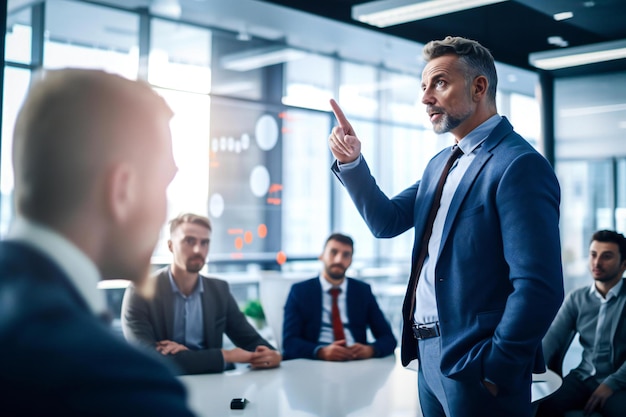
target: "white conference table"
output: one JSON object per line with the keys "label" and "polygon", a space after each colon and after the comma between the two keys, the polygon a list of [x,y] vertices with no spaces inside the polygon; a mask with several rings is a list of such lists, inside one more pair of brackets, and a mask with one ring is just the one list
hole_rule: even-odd
{"label": "white conference table", "polygon": [[[308,417],[313,416],[336,417],[372,417],[376,416],[403,417],[417,417],[422,415],[418,405],[416,363],[412,362],[408,368],[401,367],[398,355],[385,358],[346,362],[327,362],[302,359],[283,361],[279,368],[267,370],[254,370],[242,368],[220,374],[188,375],[179,377],[188,390],[190,407],[201,417],[225,416],[266,417]],[[561,378],[551,371],[533,376],[532,397],[534,402],[552,393],[561,385]],[[249,401],[244,410],[230,410],[230,401],[234,398],[245,398]]]}

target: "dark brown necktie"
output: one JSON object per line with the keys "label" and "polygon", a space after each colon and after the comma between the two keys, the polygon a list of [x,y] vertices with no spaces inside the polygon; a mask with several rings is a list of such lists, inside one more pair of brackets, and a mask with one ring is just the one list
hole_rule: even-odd
{"label": "dark brown necktie", "polygon": [[428,251],[428,243],[432,233],[434,221],[436,217],[439,207],[444,185],[450,170],[453,164],[463,152],[459,146],[455,145],[450,156],[443,169],[437,185],[432,205],[425,225],[424,232],[421,242],[421,250],[414,267],[414,274],[411,278],[410,284],[411,304],[410,314],[412,319],[414,314],[417,283]]}
{"label": "dark brown necktie", "polygon": [[345,336],[342,322],[341,317],[338,306],[338,296],[341,291],[341,288],[331,288],[329,291],[332,297],[332,301],[331,314],[333,330],[334,340],[344,340]]}

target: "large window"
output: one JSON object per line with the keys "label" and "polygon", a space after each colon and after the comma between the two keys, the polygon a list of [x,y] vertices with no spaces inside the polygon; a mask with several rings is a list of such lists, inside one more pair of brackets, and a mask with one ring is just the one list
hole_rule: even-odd
{"label": "large window", "polygon": [[83,3],[63,0],[57,0],[44,3],[46,7],[45,18],[44,68],[74,67],[83,68],[96,68],[119,74],[128,78],[133,79],[137,77],[139,52],[138,45],[138,27],[139,17],[135,14]]}
{"label": "large window", "polygon": [[287,255],[293,257],[310,257],[322,251],[323,244],[330,231],[331,203],[330,153],[325,140],[330,130],[329,118],[327,114],[300,110],[290,110],[283,113],[283,183],[275,192],[275,197],[282,198],[277,204],[282,204],[282,248]]}
{"label": "large window", "polygon": [[210,92],[211,84],[211,32],[206,29],[187,25],[177,22],[171,22],[153,18],[151,25],[151,48],[149,56],[149,69],[148,80],[152,85],[173,89],[206,94]]}
{"label": "large window", "polygon": [[[209,215],[215,225],[210,260],[220,267],[241,270],[253,263],[262,268],[280,268],[281,253],[287,254],[287,262],[316,260],[329,233],[339,231],[354,236],[356,244],[355,269],[388,263],[407,264],[412,244],[412,232],[387,241],[374,239],[346,192],[330,172],[331,157],[326,139],[336,121],[330,111],[329,98],[337,99],[362,140],[362,151],[382,190],[391,197],[418,180],[431,157],[452,141],[450,135],[434,135],[421,98],[419,63],[412,73],[402,73],[377,65],[355,62],[311,51],[292,51],[288,62],[268,64],[267,59],[280,48],[282,43],[150,16],[147,10],[125,10],[89,1],[58,0],[32,3],[7,19],[6,70],[2,135],[2,204],[0,234],[11,217],[11,196],[13,185],[10,162],[12,126],[30,79],[30,71],[42,64],[45,68],[78,67],[100,68],[130,78],[145,77],[166,100],[175,113],[171,126],[178,173],[168,189],[169,218],[186,210]],[[509,112],[517,130],[530,139],[538,137],[538,110],[533,95],[507,89],[504,111]],[[167,229],[165,225],[154,259],[158,264],[170,261],[166,247]]]}
{"label": "large window", "polygon": [[562,190],[561,209],[561,230],[566,291],[590,283],[588,264],[588,250],[589,240],[594,232],[600,229],[612,229],[626,234],[625,201],[623,191],[626,187],[626,174],[625,170],[626,144],[624,140],[626,113],[626,73],[610,73],[555,80],[556,169]]}
{"label": "large window", "polygon": [[12,160],[11,156],[12,154],[13,130],[17,115],[25,96],[30,80],[30,71],[16,68],[6,67],[4,77],[3,116],[1,152],[0,170],[0,237],[6,233],[10,220],[13,216],[13,194],[14,182]]}
{"label": "large window", "polygon": [[613,181],[613,160],[608,160],[599,161],[584,161],[558,162],[557,171],[562,191],[561,222],[562,252],[566,292],[589,282],[588,258],[589,240],[597,229],[615,229],[613,201],[614,192]]}
{"label": "large window", "polygon": [[5,57],[6,61],[27,64],[31,62],[31,41],[32,37],[31,16],[31,9],[27,8],[16,13],[9,15],[7,19],[7,28],[5,46]]}
{"label": "large window", "polygon": [[315,109],[326,110],[330,110],[329,99],[334,97],[335,65],[336,61],[334,59],[314,54],[309,54],[308,56],[288,62],[284,65],[285,69],[284,82],[284,93],[282,99],[282,103],[286,105]]}

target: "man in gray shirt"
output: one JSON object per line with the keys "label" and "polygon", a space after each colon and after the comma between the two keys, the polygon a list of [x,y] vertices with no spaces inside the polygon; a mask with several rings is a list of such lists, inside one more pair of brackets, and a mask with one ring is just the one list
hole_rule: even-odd
{"label": "man in gray shirt", "polygon": [[555,361],[559,362],[574,336],[578,332],[583,351],[582,359],[579,365],[564,378],[562,385],[556,393],[539,404],[538,417],[558,417],[570,410],[584,410],[585,415],[596,412],[605,417],[623,416],[626,408],[626,328],[624,311],[626,303],[626,286],[623,282],[623,274],[626,269],[626,239],[622,234],[606,230],[595,232],[592,238],[589,251],[589,267],[594,281],[591,287],[584,287],[573,291],[567,297],[550,329],[543,340],[544,355],[548,364]]}

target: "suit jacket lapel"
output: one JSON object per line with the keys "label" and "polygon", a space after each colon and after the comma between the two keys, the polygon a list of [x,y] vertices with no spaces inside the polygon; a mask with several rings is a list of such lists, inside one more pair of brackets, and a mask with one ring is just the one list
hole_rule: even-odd
{"label": "suit jacket lapel", "polygon": [[442,235],[441,244],[439,248],[438,258],[442,248],[449,235],[454,221],[465,198],[486,162],[492,157],[492,153],[487,151],[483,152],[479,152],[468,168],[460,182],[451,202],[445,221]]}
{"label": "suit jacket lapel", "polygon": [[318,340],[321,333],[322,319],[322,288],[319,279],[321,278],[319,277],[311,282],[310,295],[310,304],[313,309],[312,319],[316,321],[314,323],[317,330],[317,336]]}
{"label": "suit jacket lapel", "polygon": [[509,133],[513,130],[507,119],[503,117],[501,122],[496,126],[476,152],[476,156],[463,176],[453,197],[445,220],[439,252],[437,258],[438,260],[442,249],[445,245],[445,243],[448,238],[457,215],[463,202],[484,166],[493,155],[492,151],[504,138]]}

